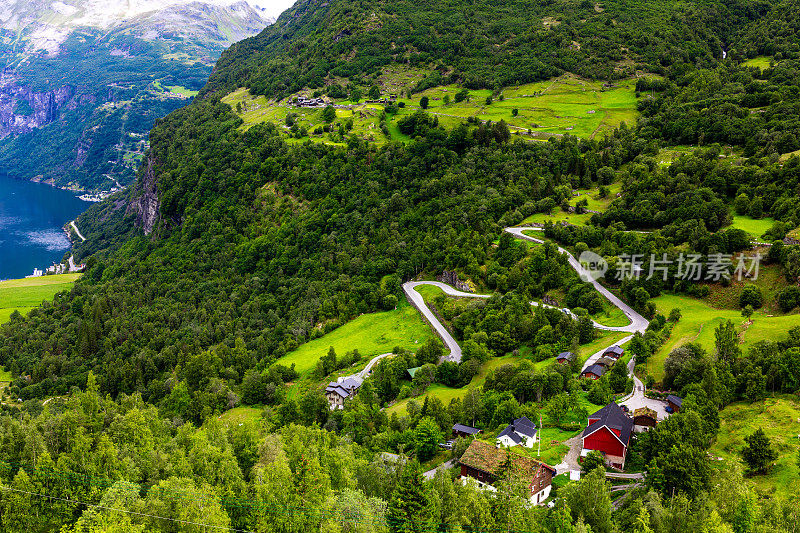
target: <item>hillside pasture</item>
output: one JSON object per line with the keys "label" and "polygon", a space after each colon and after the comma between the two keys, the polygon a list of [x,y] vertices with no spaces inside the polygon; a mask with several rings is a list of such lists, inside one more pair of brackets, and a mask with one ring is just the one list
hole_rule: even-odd
{"label": "hillside pasture", "polygon": [[277,361],[277,363],[287,366],[294,364],[297,372],[303,375],[314,369],[318,360],[328,353],[329,349],[332,345],[338,355],[357,349],[364,358],[390,352],[397,346],[414,351],[434,335],[417,310],[403,299],[394,310],[361,315],[355,319],[320,337],[303,344]]}
{"label": "hillside pasture", "polygon": [[771,470],[766,475],[756,475],[749,478],[762,493],[767,497],[775,493],[787,496],[796,494],[800,472],[797,463],[800,444],[800,402],[797,398],[789,395],[784,395],[753,403],[739,402],[727,406],[720,413],[720,428],[716,441],[710,450],[711,455],[722,458],[717,464],[723,468],[732,461],[741,461],[740,453],[745,444],[744,438],[760,427],[764,430],[778,456]]}
{"label": "hillside pasture", "polygon": [[751,323],[745,323],[740,311],[731,309],[717,309],[698,299],[681,295],[665,294],[653,299],[658,312],[667,316],[673,307],[681,310],[682,318],[673,328],[671,336],[663,346],[648,359],[646,366],[648,373],[658,381],[664,378],[664,362],[671,351],[681,345],[693,342],[700,344],[706,351],[713,352],[715,342],[714,329],[729,319],[736,325],[740,338],[740,345],[745,355],[750,346],[762,340],[780,340],[791,327],[800,326],[800,314],[792,314],[777,316],[769,316],[766,312],[759,310],[753,314]]}
{"label": "hillside pasture", "polygon": [[58,275],[0,281],[0,323],[6,322],[14,311],[18,311],[23,315],[46,300],[50,300],[59,292],[70,289],[81,274],[64,274]]}
{"label": "hillside pasture", "polygon": [[[455,95],[462,89],[454,84],[430,88],[409,97],[408,93],[428,72],[416,69],[406,72],[396,66],[384,71],[379,79],[383,95],[396,94],[404,107],[398,109],[397,113],[387,116],[388,138],[380,129],[381,116],[385,107],[381,104],[368,104],[363,97],[358,103],[343,99],[334,102],[349,107],[338,109],[334,128],[338,130],[338,124],[352,120],[352,129],[345,132],[379,144],[392,140],[405,141],[409,138],[398,131],[396,122],[420,109],[421,98],[428,97],[428,112],[437,118],[443,126],[451,128],[471,118],[495,122],[505,120],[513,134],[519,134],[531,139],[546,140],[549,136],[568,134],[589,139],[611,131],[623,122],[630,124],[636,120],[635,79],[620,80],[611,86],[604,86],[603,82],[585,80],[569,74],[551,80],[506,88],[498,95],[489,90],[469,90],[466,100],[455,103]],[[323,125],[321,108],[300,108],[290,104],[294,96],[312,96],[308,91],[302,91],[279,102],[260,96],[252,96],[247,89],[241,88],[224,97],[222,101],[228,104],[243,121],[242,131],[262,122],[272,122],[286,131],[285,120],[288,113],[296,113],[298,126],[308,129],[308,137],[301,138],[335,145],[342,141],[328,133],[315,134],[314,129]],[[491,103],[487,105],[487,97],[492,97]]]}

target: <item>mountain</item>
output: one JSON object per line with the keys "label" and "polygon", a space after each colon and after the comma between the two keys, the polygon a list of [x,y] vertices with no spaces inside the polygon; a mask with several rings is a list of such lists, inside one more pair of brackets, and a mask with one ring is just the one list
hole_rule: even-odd
{"label": "mountain", "polygon": [[[131,530],[175,530],[175,520],[250,531],[579,531],[711,531],[797,530],[797,421],[800,377],[800,201],[800,48],[797,44],[799,0],[704,0],[692,3],[657,0],[443,0],[311,0],[298,2],[263,31],[226,49],[192,102],[155,121],[134,183],[81,215],[75,223],[86,238],[73,249],[87,270],[71,289],[0,326],[0,364],[11,374],[0,424],[3,483],[18,493],[0,495],[8,527],[37,490],[74,507],[36,506],[27,529],[81,531],[128,519]],[[611,489],[600,467],[572,482],[561,476],[552,509],[522,501],[512,468],[491,493],[440,472],[424,483],[417,461],[456,460],[468,444],[457,440],[451,452],[436,450],[456,422],[480,428],[487,440],[519,416],[539,421],[541,457],[575,470],[589,414],[623,397],[650,405],[670,393],[681,409],[624,444],[627,470],[643,481]],[[434,285],[417,293],[462,355],[452,361],[407,298],[406,281],[453,280],[478,298],[449,297]],[[581,365],[621,342],[626,355],[598,380],[580,379]],[[327,383],[357,374],[364,385],[341,409],[330,409],[324,394]],[[565,252],[592,257],[598,284],[582,281]],[[205,502],[200,519],[174,500],[184,495]],[[557,353],[575,353],[575,365],[557,364]],[[140,59],[144,51],[114,47]],[[769,431],[754,434],[756,417]],[[56,79],[57,65],[39,72]],[[53,463],[65,473],[53,483]]]}
{"label": "mountain", "polygon": [[221,51],[235,41],[258,32],[271,22],[260,9],[243,2],[226,3],[158,1],[138,2],[6,2],[0,7],[1,51],[5,64],[0,80],[0,166],[14,178],[42,180],[55,185],[88,190],[106,190],[129,183],[146,144],[146,135],[154,120],[187,103],[196,90],[201,87]]}

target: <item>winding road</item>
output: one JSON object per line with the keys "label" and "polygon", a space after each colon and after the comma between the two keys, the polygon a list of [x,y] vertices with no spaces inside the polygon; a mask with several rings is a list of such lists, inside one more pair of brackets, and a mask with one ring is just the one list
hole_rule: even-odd
{"label": "winding road", "polygon": [[[443,341],[450,353],[443,359],[460,362],[462,357],[461,347],[425,302],[422,296],[417,292],[416,288],[422,285],[436,286],[449,296],[489,299],[490,295],[469,293],[457,290],[443,282],[425,281],[412,281],[403,284],[403,289],[408,299],[422,314]],[[593,321],[594,328],[607,331],[632,333],[615,344],[622,344],[629,341],[635,332],[644,332],[648,325],[648,320],[638,313],[594,279],[572,254],[564,248],[558,247],[559,252],[567,255],[569,264],[582,278],[588,282],[613,305],[621,310],[631,322],[625,326],[606,326]],[[522,233],[536,228],[522,226],[505,228],[505,230],[516,238],[542,244],[541,240]],[[589,357],[585,363],[583,369],[587,368],[596,362],[603,354],[608,346]],[[570,316],[574,316],[569,309],[559,309]],[[531,304],[552,307],[538,302],[531,302]]]}
{"label": "winding road", "polygon": [[77,235],[81,240],[82,241],[86,241],[86,238],[82,235],[74,221],[71,221],[70,224],[72,228],[73,228]]}

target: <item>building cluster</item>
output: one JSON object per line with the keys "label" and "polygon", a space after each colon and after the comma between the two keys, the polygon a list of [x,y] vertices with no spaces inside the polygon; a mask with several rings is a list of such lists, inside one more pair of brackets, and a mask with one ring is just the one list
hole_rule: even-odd
{"label": "building cluster", "polygon": [[327,105],[326,101],[322,97],[314,98],[310,98],[303,96],[298,96],[294,102],[294,105],[298,107],[312,108],[323,107]]}
{"label": "building cluster", "polygon": [[624,349],[617,345],[613,345],[607,349],[597,361],[582,371],[581,376],[587,378],[595,380],[600,379],[605,373],[609,369],[621,358],[624,353]]}

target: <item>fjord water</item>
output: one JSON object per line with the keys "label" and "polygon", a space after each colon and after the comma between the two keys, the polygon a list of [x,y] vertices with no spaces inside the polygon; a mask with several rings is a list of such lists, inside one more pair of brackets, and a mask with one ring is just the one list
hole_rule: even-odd
{"label": "fjord water", "polygon": [[0,280],[23,277],[32,273],[34,268],[43,269],[60,260],[70,247],[70,242],[62,228],[67,223],[88,208],[91,204],[81,200],[73,193],[43,184],[11,179],[6,176],[4,172],[0,172]]}

